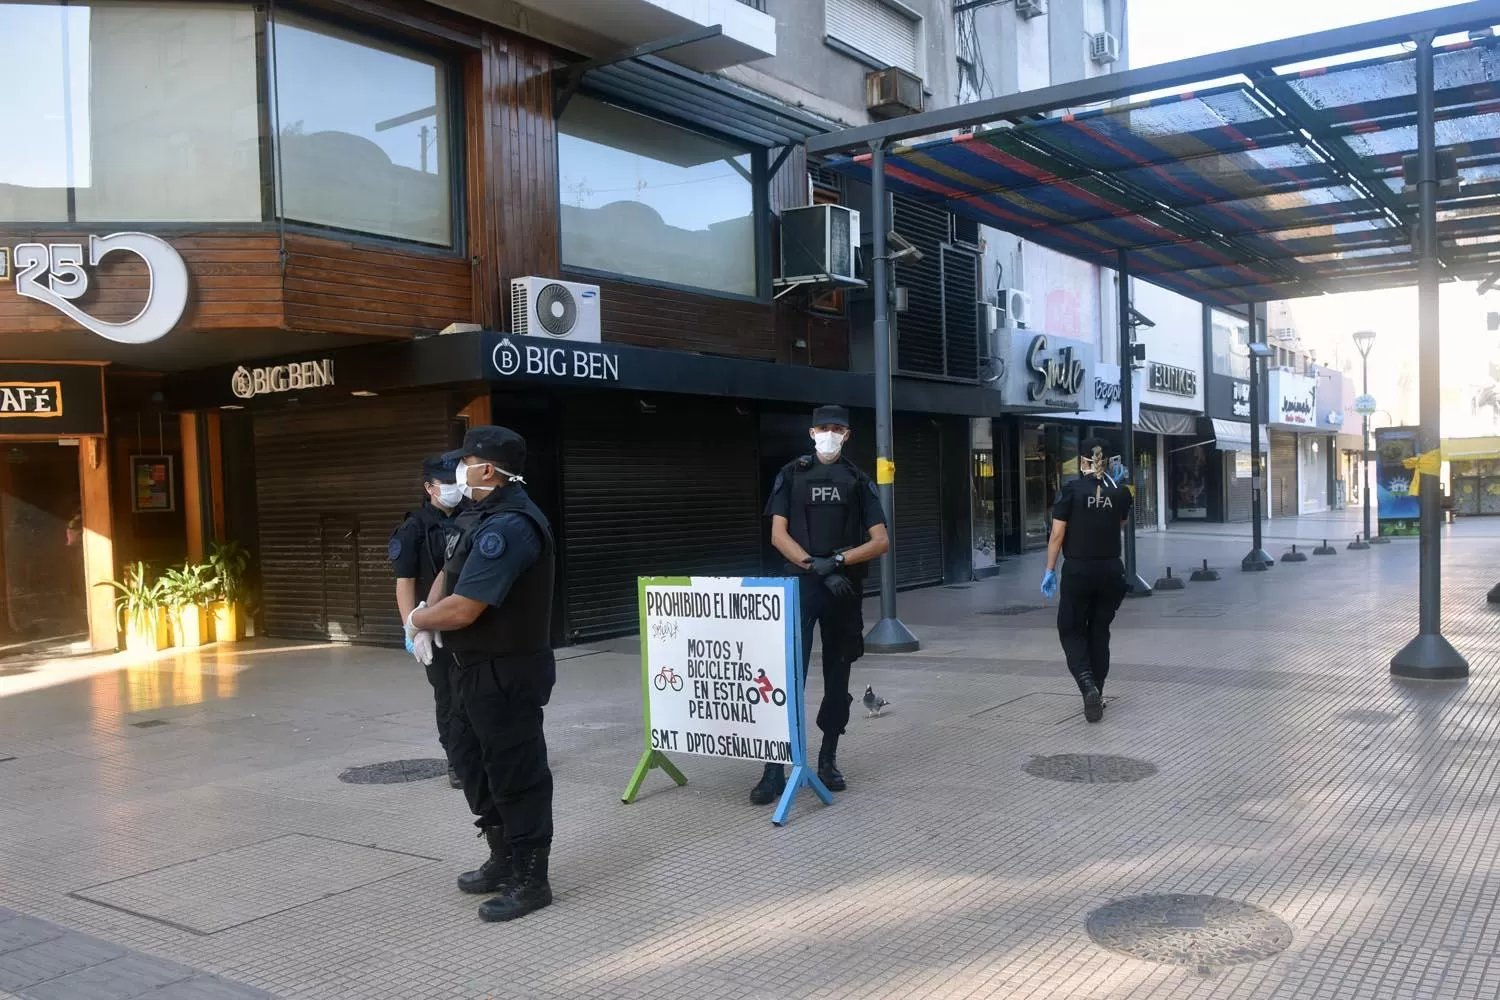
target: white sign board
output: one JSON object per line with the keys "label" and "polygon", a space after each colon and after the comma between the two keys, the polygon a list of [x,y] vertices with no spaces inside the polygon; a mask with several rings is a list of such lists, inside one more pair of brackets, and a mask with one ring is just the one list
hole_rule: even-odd
{"label": "white sign board", "polygon": [[794,702],[798,700],[796,673],[796,608],[783,581],[698,578],[641,580],[643,679],[649,744],[652,750],[783,763],[793,762]]}

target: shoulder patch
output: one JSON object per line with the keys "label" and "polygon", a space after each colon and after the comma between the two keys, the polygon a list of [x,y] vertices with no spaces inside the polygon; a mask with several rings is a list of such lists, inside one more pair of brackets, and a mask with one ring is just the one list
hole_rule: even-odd
{"label": "shoulder patch", "polygon": [[785,484],[785,475],[779,472],[772,486],[771,492],[773,495],[780,492],[783,488]]}
{"label": "shoulder patch", "polygon": [[448,533],[446,540],[445,559],[450,559],[452,558],[462,536],[461,532],[453,531]]}
{"label": "shoulder patch", "polygon": [[805,470],[811,468],[813,461],[812,456],[805,455],[798,458],[795,463],[798,468]]}
{"label": "shoulder patch", "polygon": [[394,561],[401,557],[403,550],[403,544],[400,536],[392,536],[389,541],[387,553],[389,561]]}
{"label": "shoulder patch", "polygon": [[502,555],[505,550],[505,542],[502,532],[496,529],[491,529],[480,536],[477,545],[478,552],[486,558],[495,559]]}

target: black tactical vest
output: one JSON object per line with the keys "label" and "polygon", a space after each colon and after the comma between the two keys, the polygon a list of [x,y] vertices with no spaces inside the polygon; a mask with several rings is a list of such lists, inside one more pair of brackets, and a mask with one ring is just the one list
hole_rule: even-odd
{"label": "black tactical vest", "polygon": [[434,580],[445,564],[452,543],[456,541],[458,533],[457,517],[446,514],[437,506],[429,501],[416,511],[408,514],[406,519],[416,519],[422,540],[421,557],[416,578],[416,596],[419,601],[427,600]]}
{"label": "black tactical vest", "polygon": [[[842,457],[836,462],[825,464],[808,455],[787,464],[782,471],[790,489],[788,534],[812,556],[826,556],[861,545],[868,539],[861,515],[864,498],[860,493],[868,489],[868,477],[848,460]],[[850,575],[863,570],[863,565],[847,568]]]}
{"label": "black tactical vest", "polygon": [[[555,545],[549,522],[520,484],[513,483],[458,515],[461,534],[453,553],[452,560],[466,559],[475,541],[484,529],[505,514],[519,514],[530,520],[541,536],[542,550],[536,561],[515,580],[502,606],[487,606],[474,622],[459,630],[443,632],[443,646],[459,653],[481,654],[492,659],[551,651],[552,606],[555,568]],[[458,581],[458,574],[449,574],[445,581],[446,594],[451,595]]]}

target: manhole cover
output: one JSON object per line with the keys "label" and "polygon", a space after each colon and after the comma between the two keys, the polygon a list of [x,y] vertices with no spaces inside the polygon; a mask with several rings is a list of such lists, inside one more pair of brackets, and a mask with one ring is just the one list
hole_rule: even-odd
{"label": "manhole cover", "polygon": [[153,719],[129,724],[132,726],[143,729],[164,726],[168,724],[167,720]]}
{"label": "manhole cover", "polygon": [[386,784],[419,781],[446,775],[447,765],[443,759],[408,759],[374,764],[346,769],[338,775],[340,781],[356,784]]}
{"label": "manhole cover", "polygon": [[983,614],[1001,616],[1013,616],[1047,609],[1045,605],[1014,604],[982,612]]}
{"label": "manhole cover", "polygon": [[1156,765],[1144,760],[1120,756],[1087,754],[1062,754],[1050,756],[1033,756],[1022,768],[1030,776],[1052,780],[1079,783],[1125,783],[1138,781],[1154,775],[1157,771]]}
{"label": "manhole cover", "polygon": [[1164,617],[1209,618],[1224,617],[1227,613],[1226,608],[1215,606],[1190,606],[1175,609],[1165,614]]}
{"label": "manhole cover", "polygon": [[1235,900],[1211,896],[1174,894],[1139,896],[1113,902],[1092,912],[1087,919],[1087,931],[1094,941],[1105,948],[1146,961],[1194,968],[1205,975],[1217,968],[1259,961],[1277,955],[1291,945],[1293,934],[1290,926],[1269,911]]}
{"label": "manhole cover", "polygon": [[1362,724],[1375,725],[1387,725],[1396,721],[1398,717],[1396,713],[1371,710],[1350,710],[1341,714],[1340,718],[1346,721]]}

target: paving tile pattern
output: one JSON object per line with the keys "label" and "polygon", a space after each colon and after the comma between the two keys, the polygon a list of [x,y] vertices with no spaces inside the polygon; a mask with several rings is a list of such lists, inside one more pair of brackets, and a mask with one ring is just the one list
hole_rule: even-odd
{"label": "paving tile pattern", "polygon": [[[1007,561],[991,581],[901,595],[901,615],[924,641],[917,654],[861,660],[853,683],[873,685],[893,706],[877,719],[856,712],[839,757],[851,787],[830,808],[800,800],[785,829],[745,801],[754,767],[684,756],[685,789],[654,773],[636,804],[617,801],[640,751],[639,664],[632,641],[602,644],[562,662],[547,725],[558,789],[553,907],[510,925],[483,925],[451,879],[484,856],[460,797],[441,780],[354,786],[337,779],[350,766],[437,755],[422,671],[398,651],[255,644],[89,674],[0,676],[0,810],[0,903],[92,939],[298,1000],[977,997],[1160,1000],[1500,997],[1500,837],[1500,615],[1483,598],[1500,576],[1500,524],[1463,520],[1445,531],[1445,630],[1474,669],[1465,684],[1394,682],[1387,661],[1416,632],[1416,540],[1240,574],[1247,538],[1205,528],[1141,538],[1141,575],[1211,561],[1225,579],[1126,603],[1117,621],[1108,715],[1101,725],[1084,724],[1057,646],[1053,609],[1038,598],[1039,556]],[[1142,895],[1210,896],[1256,906],[1292,928],[1286,950],[1257,962],[1200,970],[1126,956],[1089,938],[1088,915],[1112,902]],[[232,912],[214,879],[184,878],[198,863],[271,843],[359,845],[321,859],[327,883],[308,870],[314,854],[222,869],[218,875],[261,903]],[[1149,761],[1157,773],[1128,784],[1038,780],[1024,770],[1032,759],[1069,754]],[[1293,541],[1352,538],[1358,524],[1333,518],[1268,526],[1266,549],[1278,558]],[[139,915],[80,896],[139,879],[147,904]],[[404,859],[392,868],[363,872],[367,849]],[[1040,610],[986,614],[1020,604]]]}

